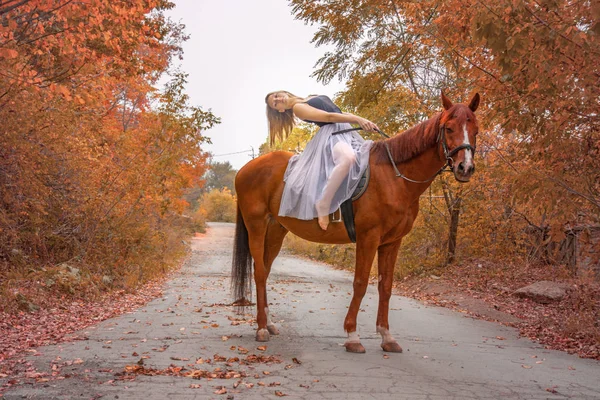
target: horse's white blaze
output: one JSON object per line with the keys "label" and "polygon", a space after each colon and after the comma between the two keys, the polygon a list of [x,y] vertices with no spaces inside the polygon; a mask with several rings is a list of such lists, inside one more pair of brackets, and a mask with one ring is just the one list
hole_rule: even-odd
{"label": "horse's white blaze", "polygon": [[[465,158],[464,163],[465,169],[467,169],[472,166],[473,161],[472,157],[472,153],[471,149],[465,149]],[[467,123],[463,124],[463,129],[464,137],[463,144],[465,144],[470,145],[468,133],[466,124]]]}
{"label": "horse's white blaze", "polygon": [[382,337],[382,342],[383,344],[392,342],[396,342],[389,330],[379,326],[377,327],[377,331]]}
{"label": "horse's white blaze", "polygon": [[353,332],[348,333],[348,340],[345,342],[348,343],[360,343],[360,338],[357,331]]}

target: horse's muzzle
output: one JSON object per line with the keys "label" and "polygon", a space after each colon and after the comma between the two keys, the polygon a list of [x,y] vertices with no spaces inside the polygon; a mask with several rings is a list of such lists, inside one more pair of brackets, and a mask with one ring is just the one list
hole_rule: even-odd
{"label": "horse's muzzle", "polygon": [[453,169],[454,175],[456,180],[460,182],[468,182],[475,171],[475,167],[473,163],[468,163],[468,164],[462,161],[455,165]]}

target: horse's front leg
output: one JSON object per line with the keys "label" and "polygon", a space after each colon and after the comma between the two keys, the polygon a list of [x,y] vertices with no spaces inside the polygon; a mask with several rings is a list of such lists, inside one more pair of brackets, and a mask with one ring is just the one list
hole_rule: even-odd
{"label": "horse's front leg", "polygon": [[389,310],[389,302],[392,292],[393,274],[398,252],[400,247],[401,240],[380,246],[378,250],[378,269],[379,273],[378,280],[379,302],[376,326],[377,331],[382,337],[381,347],[384,351],[391,352],[402,352],[402,348],[392,336],[389,330],[389,322],[388,318]]}
{"label": "horse's front leg", "polygon": [[357,240],[356,253],[356,260],[355,273],[353,285],[353,296],[345,319],[344,326],[345,330],[348,334],[348,338],[344,345],[348,352],[360,353],[364,353],[365,349],[361,343],[357,330],[357,315],[363,298],[367,290],[369,275],[377,247],[378,242],[375,240]]}

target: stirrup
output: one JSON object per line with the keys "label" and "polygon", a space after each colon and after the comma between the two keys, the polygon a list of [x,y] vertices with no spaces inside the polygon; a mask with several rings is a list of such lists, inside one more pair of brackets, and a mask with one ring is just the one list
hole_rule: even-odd
{"label": "stirrup", "polygon": [[330,222],[332,223],[343,222],[342,217],[341,208],[338,208],[337,210],[330,214]]}

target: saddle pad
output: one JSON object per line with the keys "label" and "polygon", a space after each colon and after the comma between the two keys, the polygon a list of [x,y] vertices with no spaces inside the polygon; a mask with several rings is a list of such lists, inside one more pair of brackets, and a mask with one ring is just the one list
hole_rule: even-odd
{"label": "saddle pad", "polygon": [[351,197],[351,198],[345,201],[341,204],[340,209],[341,215],[350,240],[354,243],[356,243],[356,235],[352,202],[355,201],[363,195],[367,188],[370,178],[370,165],[365,171],[361,177],[358,185]]}

